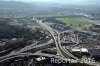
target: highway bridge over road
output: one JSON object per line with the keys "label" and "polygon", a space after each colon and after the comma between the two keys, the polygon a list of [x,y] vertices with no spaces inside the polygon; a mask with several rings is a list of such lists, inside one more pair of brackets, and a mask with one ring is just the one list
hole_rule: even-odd
{"label": "highway bridge over road", "polygon": [[[4,62],[4,61],[12,59],[18,57],[32,56],[43,56],[48,57],[61,58],[65,59],[66,58],[77,60],[79,61],[80,59],[76,57],[67,50],[62,47],[61,44],[60,35],[58,31],[50,27],[44,23],[43,24],[42,20],[37,20],[37,23],[45,30],[46,30],[51,34],[52,38],[53,39],[51,39],[47,42],[46,43],[35,46],[34,45],[34,44],[27,46],[16,52],[14,52],[14,51],[7,55],[0,57],[0,62]],[[54,43],[56,46],[58,54],[56,55],[47,54],[41,53],[25,53],[30,50],[39,48],[44,47],[53,43]],[[88,63],[88,64],[97,66],[100,64],[96,63],[94,64],[95,63]]]}

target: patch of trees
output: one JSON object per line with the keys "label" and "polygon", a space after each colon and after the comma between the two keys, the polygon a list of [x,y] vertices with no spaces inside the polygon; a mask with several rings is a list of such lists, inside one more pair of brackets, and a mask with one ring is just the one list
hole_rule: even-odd
{"label": "patch of trees", "polygon": [[30,30],[26,28],[21,26],[17,26],[5,25],[0,25],[0,39],[4,39],[17,38],[30,38],[28,37],[32,38],[32,34],[34,33],[30,32]]}
{"label": "patch of trees", "polygon": [[67,24],[61,22],[60,20],[56,20],[55,18],[46,18],[46,19],[42,21],[46,22],[50,22],[57,23],[65,25]]}
{"label": "patch of trees", "polygon": [[[9,25],[9,24],[11,21],[11,19],[0,19],[0,40],[1,42],[0,47],[0,51],[7,50],[6,52],[3,53],[5,54],[1,53],[0,52],[0,56],[8,53],[14,50],[19,50],[19,49],[24,47],[33,43],[34,39],[36,41],[41,41],[45,40],[46,34],[40,31],[42,30],[38,29],[34,30],[25,26],[17,25]],[[6,44],[3,43],[4,41],[5,43]]]}

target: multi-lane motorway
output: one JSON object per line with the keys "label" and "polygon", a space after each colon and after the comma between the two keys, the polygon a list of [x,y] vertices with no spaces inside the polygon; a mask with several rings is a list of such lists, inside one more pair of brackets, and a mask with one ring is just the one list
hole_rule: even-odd
{"label": "multi-lane motorway", "polygon": [[[50,27],[44,23],[42,23],[42,20],[38,20],[37,23],[47,30],[52,36],[52,38],[53,38],[56,45],[56,47],[58,51],[59,54],[64,58],[71,58],[76,60],[80,62],[81,60],[73,55],[68,51],[61,46],[61,42],[59,33],[57,33],[59,32],[55,30]],[[100,64],[100,63],[96,63],[98,62],[94,63],[85,63],[90,65],[99,66]]]}
{"label": "multi-lane motorway", "polygon": [[[20,54],[16,53],[18,54],[12,55],[8,57],[3,58],[0,62],[1,63],[8,60],[20,57],[24,57],[35,56],[41,56],[48,57],[53,58],[51,57],[58,58],[59,58],[59,56],[50,54],[40,53],[18,53]],[[62,58],[61,56],[60,58]]]}
{"label": "multi-lane motorway", "polygon": [[8,60],[6,58],[13,56],[13,59],[15,55],[19,55],[20,53],[28,51],[33,49],[37,49],[38,48],[39,49],[44,48],[44,47],[49,45],[53,43],[53,40],[51,38],[49,41],[43,44],[38,45],[34,46],[34,44],[32,44],[23,48],[18,51],[14,52],[16,51],[13,51],[7,55],[0,57],[0,60],[5,60],[3,59]]}
{"label": "multi-lane motorway", "polygon": [[[81,60],[70,53],[70,52],[65,49],[61,46],[61,42],[60,35],[58,31],[50,27],[44,23],[43,24],[42,20],[37,20],[37,22],[42,28],[46,30],[51,34],[52,38],[53,39],[51,39],[47,42],[46,43],[34,46],[34,44],[32,44],[23,48],[18,51],[14,52],[16,51],[14,51],[7,55],[0,57],[0,62],[1,62],[12,59],[18,57],[31,56],[37,56],[35,55],[39,56],[52,57],[59,58],[63,59],[61,58],[70,58],[75,60],[79,60],[77,61]],[[28,51],[39,48],[41,49],[41,47],[46,47],[48,45],[52,44],[53,42],[56,46],[58,55],[57,53],[57,55],[48,54],[40,53],[25,53]],[[92,63],[86,63],[92,65],[97,66],[100,64],[98,63],[94,63],[96,64]]]}
{"label": "multi-lane motorway", "polygon": [[78,58],[74,56],[62,47],[61,44],[60,36],[58,32],[58,31],[55,30],[50,27],[44,23],[42,23],[42,20],[38,20],[37,23],[47,30],[52,36],[56,45],[56,47],[58,51],[58,54],[59,52],[61,56],[65,58],[72,58],[76,60],[78,60]]}

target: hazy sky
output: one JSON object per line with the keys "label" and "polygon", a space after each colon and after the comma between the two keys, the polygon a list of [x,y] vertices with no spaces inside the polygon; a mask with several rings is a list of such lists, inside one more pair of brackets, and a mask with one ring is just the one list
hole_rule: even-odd
{"label": "hazy sky", "polygon": [[0,0],[1,1],[17,1],[30,2],[35,2],[33,1],[38,2],[54,2],[58,3],[71,4],[85,4],[83,3],[90,4],[99,4],[100,2],[100,0]]}
{"label": "hazy sky", "polygon": [[44,2],[58,2],[56,1],[60,2],[58,1],[65,2],[73,2],[71,1],[76,2],[80,2],[84,0],[4,0],[7,1],[24,1],[28,2],[37,1],[41,2],[39,1]]}

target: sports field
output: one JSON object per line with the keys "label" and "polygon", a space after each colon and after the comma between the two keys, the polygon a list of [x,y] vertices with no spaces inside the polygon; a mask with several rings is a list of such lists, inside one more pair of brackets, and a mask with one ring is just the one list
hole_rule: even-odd
{"label": "sports field", "polygon": [[73,18],[56,18],[56,19],[61,21],[62,22],[68,24],[66,25],[70,25],[74,27],[84,27],[86,25],[92,24],[84,20]]}

